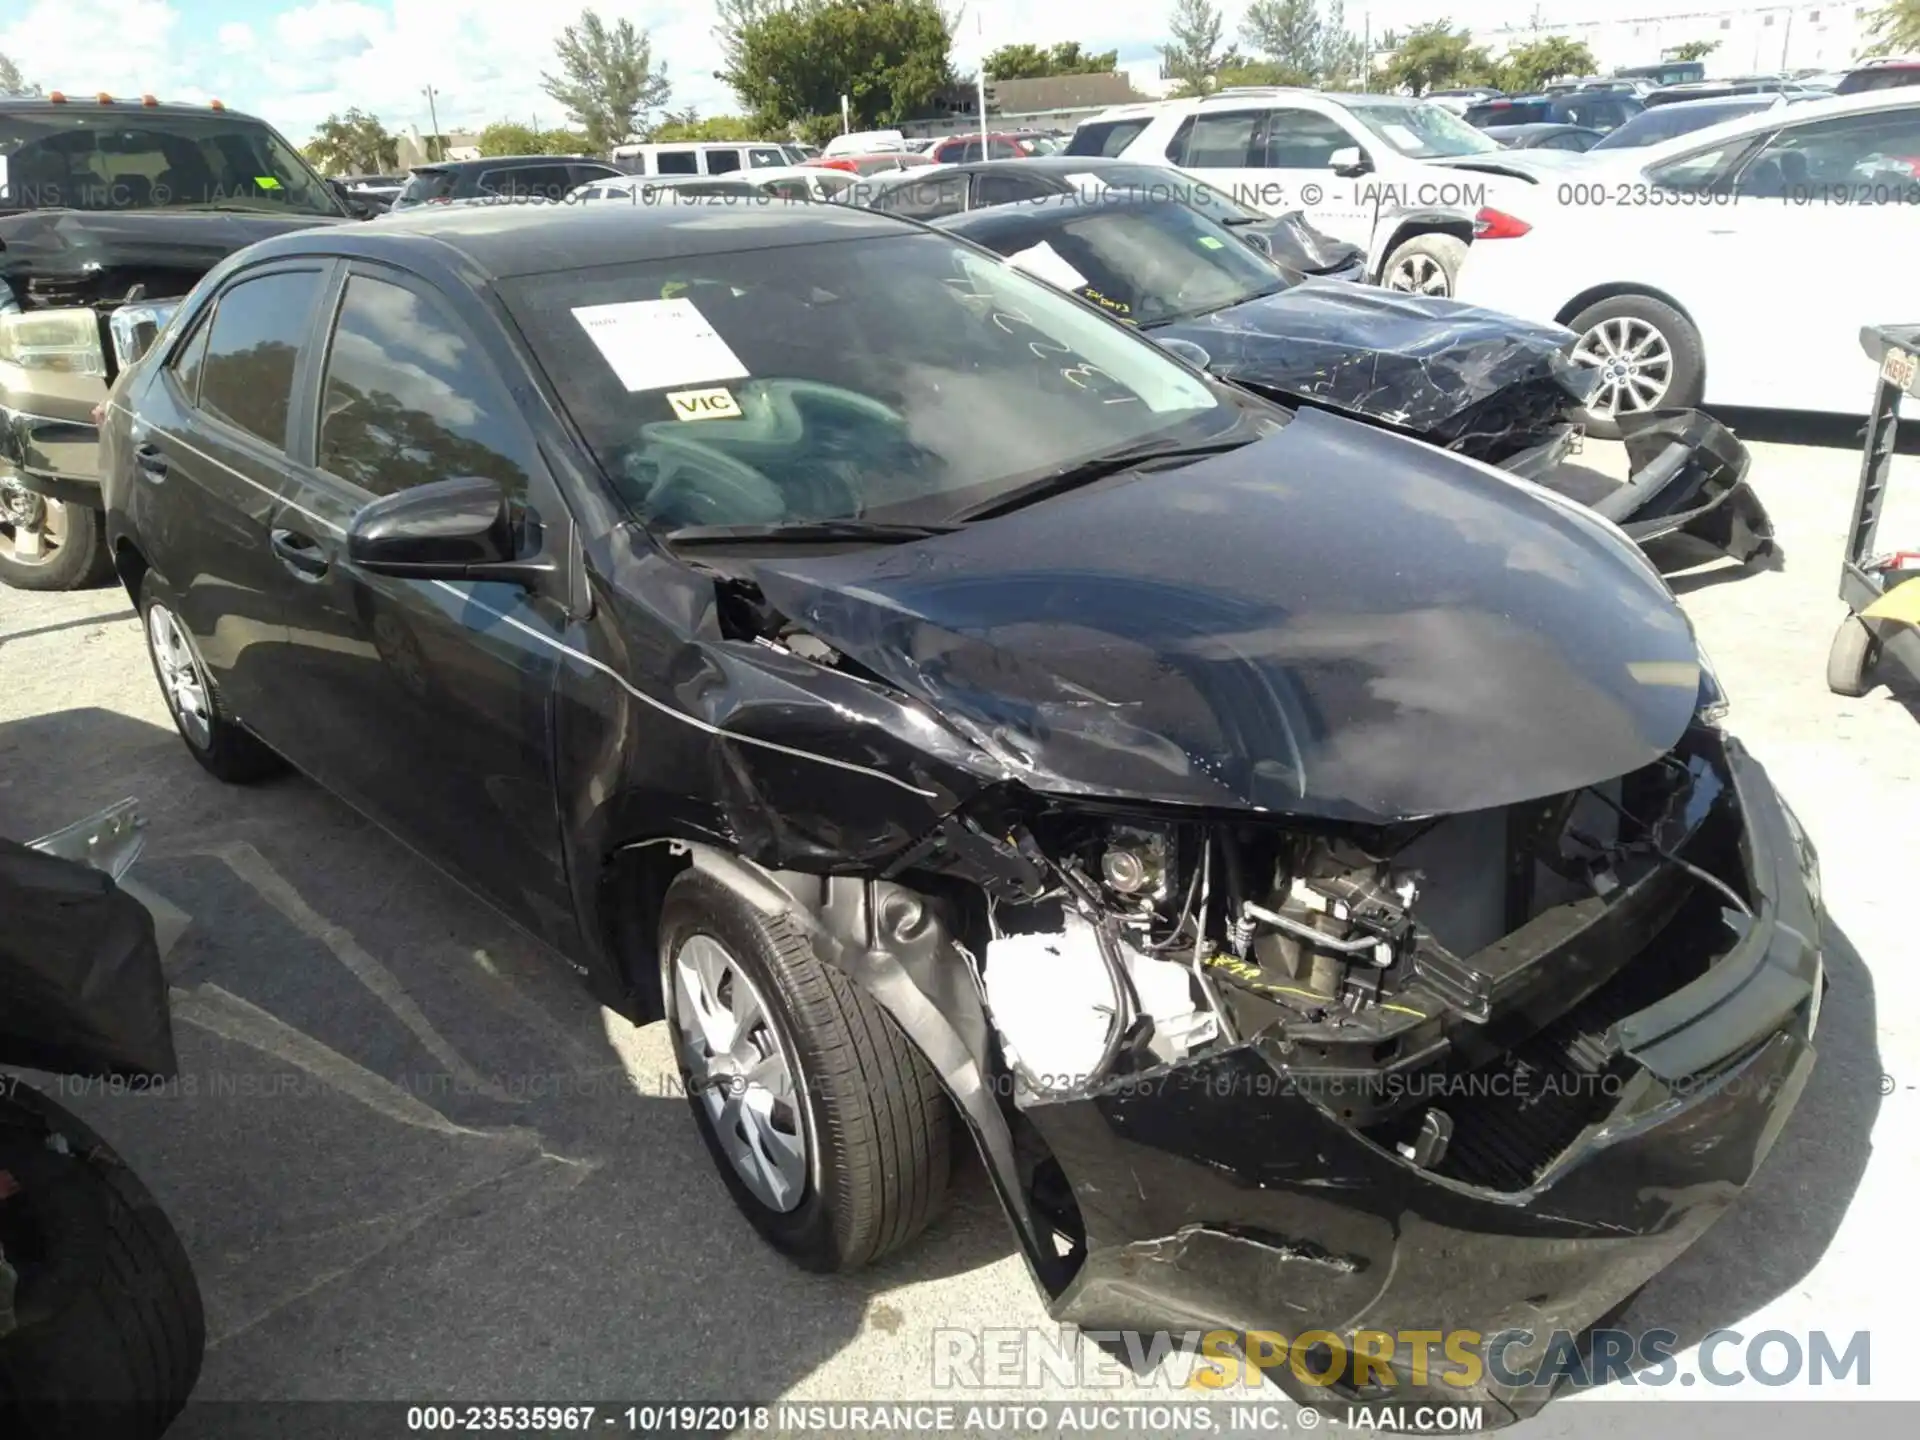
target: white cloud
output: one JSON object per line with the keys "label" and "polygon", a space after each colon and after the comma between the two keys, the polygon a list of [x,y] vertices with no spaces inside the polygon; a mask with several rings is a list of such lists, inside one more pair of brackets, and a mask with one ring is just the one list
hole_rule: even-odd
{"label": "white cloud", "polygon": [[252,50],[257,42],[251,26],[243,22],[234,22],[222,25],[217,32],[217,39],[222,49],[229,53],[244,53]]}

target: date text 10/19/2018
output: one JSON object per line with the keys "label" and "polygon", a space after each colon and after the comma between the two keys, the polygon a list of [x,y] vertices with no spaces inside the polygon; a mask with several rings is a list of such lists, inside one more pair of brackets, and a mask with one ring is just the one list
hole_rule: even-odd
{"label": "date text 10/19/2018", "polygon": [[[718,1434],[815,1432],[892,1434],[1001,1433],[1014,1429],[1144,1433],[1160,1436],[1175,1433],[1271,1434],[1322,1429],[1324,1419],[1318,1408],[1272,1403],[1103,1403],[1055,1402],[1044,1404],[864,1403],[860,1404],[802,1402],[771,1405],[424,1405],[407,1407],[407,1429],[419,1433],[553,1433]],[[1484,1406],[1466,1405],[1383,1410],[1378,1423],[1417,1433],[1473,1433],[1485,1426]]]}

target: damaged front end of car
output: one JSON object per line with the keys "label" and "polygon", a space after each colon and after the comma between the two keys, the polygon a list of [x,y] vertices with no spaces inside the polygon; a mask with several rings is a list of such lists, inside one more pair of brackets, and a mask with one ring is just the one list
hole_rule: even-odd
{"label": "damaged front end of car", "polygon": [[1574,334],[1557,326],[1538,325],[1441,297],[1404,294],[1315,280],[1188,321],[1153,328],[1153,339],[1199,348],[1209,372],[1286,404],[1306,404],[1367,421],[1518,475],[1593,508],[1622,526],[1666,572],[1726,557],[1747,564],[1779,554],[1770,519],[1748,480],[1752,457],[1730,430],[1700,411],[1672,407],[1617,417],[1628,454],[1629,479],[1621,484],[1574,462],[1585,440],[1579,417],[1599,389],[1599,372],[1573,361]]}
{"label": "damaged front end of car", "polygon": [[[1422,445],[1307,411],[1266,441],[1188,466],[1175,487],[1139,482],[1083,491],[915,545],[723,564],[721,637],[709,647],[735,672],[759,655],[781,688],[717,724],[717,762],[739,778],[741,847],[676,841],[680,853],[766,913],[793,917],[821,956],[865,985],[936,1069],[974,1137],[1055,1318],[1088,1330],[1335,1336],[1352,1356],[1363,1335],[1582,1331],[1667,1265],[1734,1201],[1776,1139],[1808,1076],[1822,987],[1819,886],[1812,848],[1758,764],[1717,726],[1724,699],[1665,585],[1607,528]],[[827,818],[747,814],[791,770],[730,741],[795,744],[808,713],[793,683],[809,665],[831,677],[837,717],[869,764],[913,737],[924,824],[878,859],[807,855],[793,836],[832,834]],[[1531,1413],[1550,1392],[1498,1381],[1539,1357],[1508,1335],[1501,1370],[1449,1387],[1403,1356],[1311,1386],[1284,1365],[1267,1372],[1302,1399],[1483,1401],[1496,1424]],[[1378,522],[1362,530],[1322,523],[1336,471]],[[1415,528],[1433,538],[1420,572],[1379,562]],[[836,814],[844,836],[877,834],[848,796]]]}

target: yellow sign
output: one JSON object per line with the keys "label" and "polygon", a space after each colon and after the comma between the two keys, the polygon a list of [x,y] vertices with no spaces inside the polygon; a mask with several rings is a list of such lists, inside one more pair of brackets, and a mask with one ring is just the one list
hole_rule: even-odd
{"label": "yellow sign", "polygon": [[725,418],[740,418],[742,414],[739,404],[727,388],[716,388],[668,393],[667,397],[677,419],[684,421],[707,420]]}
{"label": "yellow sign", "polygon": [[255,177],[255,182],[258,187],[264,190],[277,190],[281,188],[279,179],[270,177]]}
{"label": "yellow sign", "polygon": [[1920,626],[1920,575],[1898,583],[1860,614],[1863,620],[1892,620]]}

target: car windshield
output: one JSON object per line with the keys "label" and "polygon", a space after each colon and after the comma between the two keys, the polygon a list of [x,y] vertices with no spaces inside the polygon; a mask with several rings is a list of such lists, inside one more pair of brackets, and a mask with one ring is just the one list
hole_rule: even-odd
{"label": "car windshield", "polygon": [[109,108],[68,111],[50,107],[30,113],[0,114],[0,208],[111,211],[215,207],[320,216],[339,216],[347,213],[334,192],[294,149],[261,122],[215,111],[202,114],[143,113],[138,107],[120,114]]}
{"label": "car windshield", "polygon": [[1018,239],[995,237],[987,242],[1025,269],[1079,296],[1127,323],[1147,327],[1188,319],[1289,288],[1290,277],[1214,221],[1182,204],[1111,204],[1075,208],[1071,213],[1013,231]]}
{"label": "car windshield", "polygon": [[1504,147],[1449,111],[1435,104],[1411,102],[1349,103],[1347,111],[1367,129],[1399,153],[1410,158],[1429,159],[1499,152]]}
{"label": "car windshield", "polygon": [[1142,443],[1204,443],[1242,427],[1243,411],[1203,379],[1079,303],[946,236],[912,232],[522,277],[503,286],[505,300],[600,465],[639,517],[654,526],[771,525],[854,519],[930,524],[1051,474]]}

